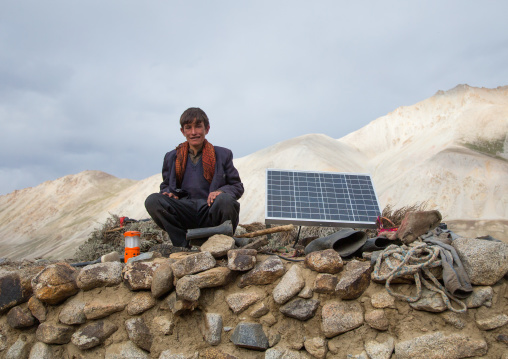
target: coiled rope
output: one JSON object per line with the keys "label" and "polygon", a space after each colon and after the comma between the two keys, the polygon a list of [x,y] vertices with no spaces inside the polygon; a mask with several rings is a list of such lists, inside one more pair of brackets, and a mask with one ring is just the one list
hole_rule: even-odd
{"label": "coiled rope", "polygon": [[[418,301],[421,297],[422,293],[422,283],[428,289],[439,294],[447,308],[452,311],[458,313],[465,313],[468,307],[460,300],[453,296],[450,292],[446,290],[430,271],[430,269],[442,266],[442,261],[438,258],[440,253],[440,247],[436,245],[429,245],[426,243],[420,243],[410,247],[393,245],[388,246],[378,257],[375,264],[373,272],[373,279],[381,281],[386,281],[385,287],[389,294],[401,300],[405,300],[411,303]],[[417,292],[415,296],[407,296],[393,291],[389,284],[396,278],[402,277],[413,274]],[[390,272],[382,276],[380,273],[383,260]],[[457,309],[452,306],[450,299],[459,304],[460,308]],[[429,281],[422,275],[425,274]]]}

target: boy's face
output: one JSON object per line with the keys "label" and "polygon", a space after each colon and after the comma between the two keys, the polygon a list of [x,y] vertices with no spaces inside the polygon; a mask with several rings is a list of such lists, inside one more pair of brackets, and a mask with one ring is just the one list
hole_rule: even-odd
{"label": "boy's face", "polygon": [[195,150],[199,150],[202,146],[205,139],[205,137],[208,133],[210,127],[206,128],[205,127],[203,122],[198,122],[195,120],[189,124],[185,124],[181,129],[182,134],[184,135],[186,139],[189,143],[190,147]]}

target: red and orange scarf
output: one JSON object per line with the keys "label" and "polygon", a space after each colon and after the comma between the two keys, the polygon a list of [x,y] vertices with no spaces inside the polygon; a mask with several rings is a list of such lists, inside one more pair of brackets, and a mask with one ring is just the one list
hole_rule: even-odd
{"label": "red and orange scarf", "polygon": [[[212,180],[215,170],[216,160],[214,146],[205,139],[203,144],[202,153],[202,161],[204,173],[204,177],[210,184]],[[188,157],[189,149],[189,144],[186,140],[186,142],[179,144],[176,149],[176,160],[175,165],[176,171],[177,187],[180,188],[182,183],[186,167]]]}

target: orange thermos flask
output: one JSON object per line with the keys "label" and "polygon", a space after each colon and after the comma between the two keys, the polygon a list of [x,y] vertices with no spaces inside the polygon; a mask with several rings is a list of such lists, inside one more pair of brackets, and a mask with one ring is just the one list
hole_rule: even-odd
{"label": "orange thermos flask", "polygon": [[140,253],[140,232],[138,231],[128,231],[124,233],[125,243],[125,249],[124,262],[127,263],[128,259],[132,257],[138,256]]}

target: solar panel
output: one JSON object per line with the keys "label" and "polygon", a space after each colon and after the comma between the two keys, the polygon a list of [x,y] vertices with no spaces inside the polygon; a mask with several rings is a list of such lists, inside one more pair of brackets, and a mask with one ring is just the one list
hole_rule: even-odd
{"label": "solar panel", "polygon": [[311,226],[332,226],[362,228],[376,228],[376,219],[381,213],[377,196],[369,174],[344,173],[332,172],[318,172],[272,169],[266,169],[266,201],[265,224],[291,224]]}

